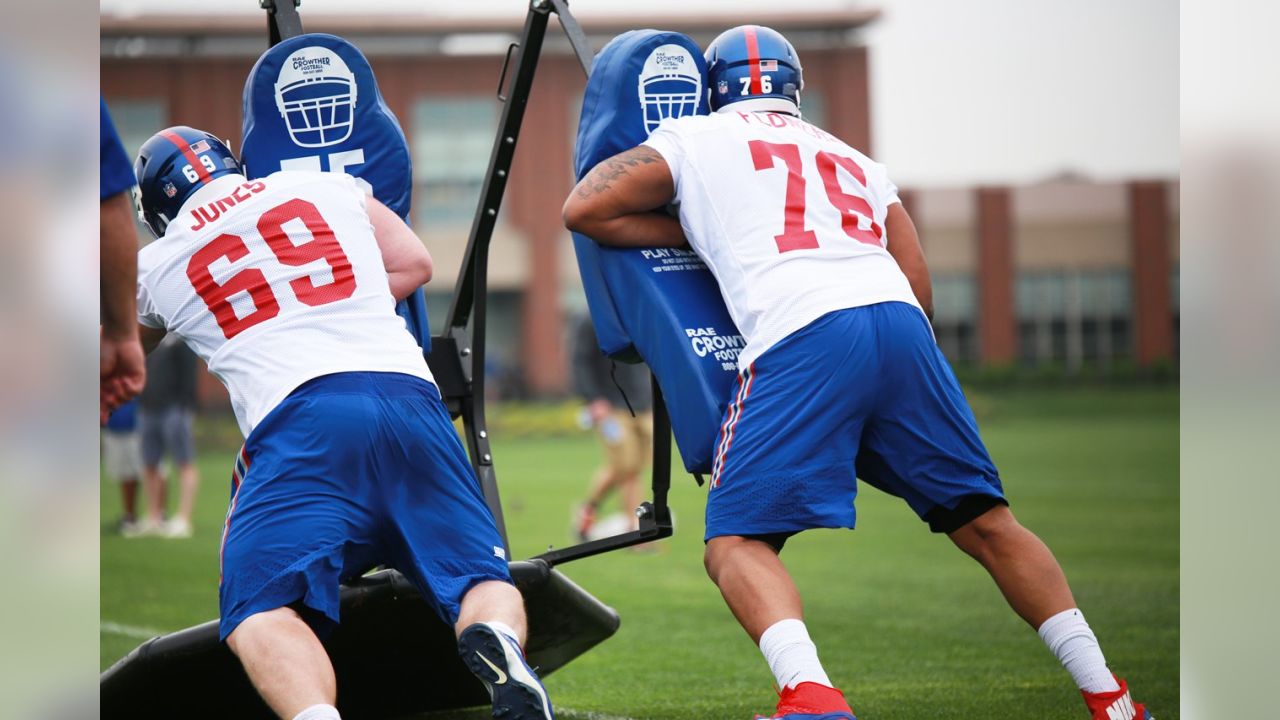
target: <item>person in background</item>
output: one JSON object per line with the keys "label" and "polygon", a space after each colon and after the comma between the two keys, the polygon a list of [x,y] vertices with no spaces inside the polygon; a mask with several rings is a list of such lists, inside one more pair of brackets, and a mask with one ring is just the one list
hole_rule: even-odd
{"label": "person in background", "polygon": [[573,373],[576,391],[585,402],[584,424],[595,428],[604,450],[604,461],[592,479],[586,500],[575,511],[574,530],[580,541],[586,541],[596,523],[599,506],[612,491],[617,491],[632,530],[639,527],[634,511],[642,501],[640,478],[651,452],[652,438],[652,390],[648,365],[613,362],[601,353],[590,316],[584,316],[577,324],[573,346]]}
{"label": "person in background", "polygon": [[137,400],[126,403],[113,411],[102,429],[101,440],[102,461],[106,475],[120,486],[123,512],[117,529],[126,537],[138,536],[140,527],[137,515],[137,495],[142,466],[139,436],[137,430]]}
{"label": "person in background", "polygon": [[[147,358],[146,367],[148,382],[139,398],[138,427],[141,438],[141,450],[149,508],[147,518],[140,531],[174,538],[189,538],[193,532],[192,518],[199,479],[195,458],[193,426],[196,401],[196,377],[198,370],[195,354],[176,335],[168,335]],[[167,521],[163,521],[167,504],[167,485],[162,463],[167,454],[179,480],[179,500],[176,514]]]}

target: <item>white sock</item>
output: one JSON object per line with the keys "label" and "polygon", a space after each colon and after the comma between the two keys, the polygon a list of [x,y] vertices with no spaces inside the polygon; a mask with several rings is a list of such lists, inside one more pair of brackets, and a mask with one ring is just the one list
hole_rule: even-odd
{"label": "white sock", "polygon": [[340,716],[337,710],[333,705],[325,704],[316,704],[305,709],[296,715],[293,720],[341,720]]}
{"label": "white sock", "polygon": [[1072,676],[1079,688],[1091,693],[1118,691],[1119,687],[1108,667],[1095,635],[1079,610],[1074,608],[1057,614],[1045,621],[1038,630],[1039,636]]}
{"label": "white sock", "polygon": [[497,631],[507,636],[513,640],[519,645],[518,635],[514,629],[504,623],[497,621],[487,621],[482,623]]}
{"label": "white sock", "polygon": [[759,646],[781,689],[794,688],[803,682],[813,682],[829,687],[833,687],[818,658],[815,644],[811,640],[804,623],[797,619],[786,619],[773,624],[762,634]]}

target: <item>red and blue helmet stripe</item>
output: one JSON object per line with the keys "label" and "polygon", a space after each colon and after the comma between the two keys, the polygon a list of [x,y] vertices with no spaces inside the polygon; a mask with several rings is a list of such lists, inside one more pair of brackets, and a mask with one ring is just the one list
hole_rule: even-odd
{"label": "red and blue helmet stripe", "polygon": [[803,78],[801,65],[794,47],[780,33],[767,27],[755,25],[743,25],[726,31],[711,42],[704,55],[708,66],[710,106],[713,111],[739,101],[762,98],[784,99],[799,107]]}
{"label": "red and blue helmet stripe", "polygon": [[142,145],[134,165],[138,186],[137,193],[139,216],[156,238],[163,235],[169,223],[175,218],[185,202],[195,191],[217,178],[229,174],[242,174],[240,163],[226,145],[213,134],[185,126],[175,126],[158,132]]}

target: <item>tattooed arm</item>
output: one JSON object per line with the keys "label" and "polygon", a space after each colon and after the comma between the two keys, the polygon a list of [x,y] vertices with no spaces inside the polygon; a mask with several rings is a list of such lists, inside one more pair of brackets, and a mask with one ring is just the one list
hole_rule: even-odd
{"label": "tattooed arm", "polygon": [[588,236],[601,244],[632,247],[679,246],[687,242],[678,220],[666,214],[664,208],[674,197],[674,187],[671,172],[662,156],[651,148],[641,145],[602,161],[593,168],[573,190],[563,207],[563,219],[567,228]]}

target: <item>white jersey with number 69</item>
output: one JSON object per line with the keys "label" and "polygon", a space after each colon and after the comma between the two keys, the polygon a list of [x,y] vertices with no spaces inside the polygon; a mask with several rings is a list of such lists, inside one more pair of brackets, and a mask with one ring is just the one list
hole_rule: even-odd
{"label": "white jersey with number 69", "polygon": [[644,143],[662,155],[672,172],[681,225],[693,250],[703,259],[717,279],[730,314],[748,342],[738,359],[742,369],[779,341],[830,311],[896,300],[919,306],[907,279],[886,249],[885,219],[889,206],[898,201],[896,186],[888,180],[885,168],[822,129],[784,113],[724,111],[707,116],[690,116],[664,121]]}
{"label": "white jersey with number 69", "polygon": [[245,435],[293,390],[309,379],[332,373],[355,371],[397,372],[433,380],[420,349],[397,314],[386,271],[366,209],[366,195],[350,175],[333,173],[282,171],[252,182],[237,174],[217,178],[191,196],[162,237],[141,250],[138,260],[138,313],[140,324],[177,334],[208,364],[209,370],[227,386],[239,425]]}

